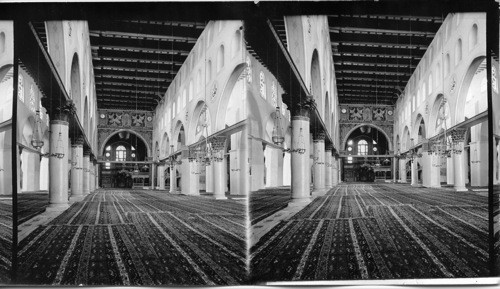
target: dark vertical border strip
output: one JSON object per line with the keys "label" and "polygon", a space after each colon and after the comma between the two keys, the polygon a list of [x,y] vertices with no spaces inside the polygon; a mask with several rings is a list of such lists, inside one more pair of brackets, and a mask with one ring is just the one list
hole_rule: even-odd
{"label": "dark vertical border strip", "polygon": [[12,146],[11,150],[12,170],[12,219],[13,222],[12,227],[12,263],[11,267],[12,271],[11,278],[11,282],[15,283],[17,279],[17,263],[18,223],[17,200],[17,177],[18,173],[17,168],[17,161],[18,157],[17,146],[17,104],[19,64],[17,52],[18,52],[18,43],[16,35],[17,34],[18,22],[14,20],[13,25],[13,39],[14,43],[13,62],[14,73],[13,86],[12,124],[11,135]]}
{"label": "dark vertical border strip", "polygon": [[[492,2],[487,12],[486,19],[487,29],[486,33],[487,44],[486,42],[487,78],[488,83],[487,90],[488,116],[488,133],[489,137],[488,146],[488,156],[494,156],[495,140],[494,133],[493,109],[492,72],[493,58],[498,59],[499,41],[499,16],[498,5],[494,2]],[[493,180],[494,157],[490,157],[488,160],[489,175],[488,194],[488,229],[489,233],[488,240],[490,277],[498,277],[498,266],[496,260],[495,244],[496,240],[494,229],[495,213],[498,209],[498,193],[494,191]],[[496,76],[497,80],[498,83],[498,76]]]}

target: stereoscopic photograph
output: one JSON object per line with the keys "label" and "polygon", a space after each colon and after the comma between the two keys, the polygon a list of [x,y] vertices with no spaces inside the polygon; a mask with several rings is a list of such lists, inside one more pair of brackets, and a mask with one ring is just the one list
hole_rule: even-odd
{"label": "stereoscopic photograph", "polygon": [[496,285],[499,269],[500,97],[498,92],[499,6],[495,1],[465,1],[381,1],[257,2],[14,3],[0,4],[4,11],[0,28],[0,283],[21,285],[110,286],[194,286],[291,284],[295,281],[385,281],[389,285],[406,280],[452,282],[458,278]]}

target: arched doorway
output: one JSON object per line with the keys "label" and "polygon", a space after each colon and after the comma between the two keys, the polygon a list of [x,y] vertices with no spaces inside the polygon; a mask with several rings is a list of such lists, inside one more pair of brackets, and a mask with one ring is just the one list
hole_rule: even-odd
{"label": "arched doorway", "polygon": [[342,173],[343,171],[342,179],[347,182],[359,181],[366,182],[372,182],[378,179],[391,179],[392,160],[389,156],[390,144],[389,140],[384,132],[374,126],[368,125],[363,125],[354,129],[347,136],[344,145],[344,149],[347,155],[342,162],[343,166]]}
{"label": "arched doorway", "polygon": [[150,167],[145,163],[137,163],[144,162],[148,156],[148,152],[147,145],[144,140],[132,131],[122,130],[110,136],[104,145],[102,155],[105,161],[100,167],[100,176],[99,183],[102,188],[132,188],[134,185],[134,181],[141,181],[145,187],[150,183],[149,173]]}

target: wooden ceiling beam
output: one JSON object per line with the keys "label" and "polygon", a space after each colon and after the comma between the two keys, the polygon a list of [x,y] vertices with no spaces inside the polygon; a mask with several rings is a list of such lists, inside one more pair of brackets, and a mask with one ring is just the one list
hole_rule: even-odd
{"label": "wooden ceiling beam", "polygon": [[134,52],[145,53],[162,54],[166,54],[170,55],[171,54],[184,56],[188,56],[190,51],[183,50],[163,49],[148,48],[138,47],[125,46],[103,45],[92,45],[91,48],[93,50],[98,50],[100,49],[114,51]]}
{"label": "wooden ceiling beam", "polygon": [[119,75],[113,74],[115,75],[109,74],[95,74],[95,78],[106,78],[124,80],[122,79],[127,79],[135,81],[136,80],[150,82],[166,82],[171,83],[172,79],[163,78],[149,77],[144,77]]}
{"label": "wooden ceiling beam", "polygon": [[337,88],[343,88],[353,87],[355,88],[360,87],[364,87],[383,88],[388,88],[397,89],[398,86],[397,85],[393,85],[375,84],[360,83],[354,82],[350,83],[344,80],[344,81],[338,83]]}
{"label": "wooden ceiling beam", "polygon": [[411,74],[410,73],[400,72],[392,72],[378,71],[358,70],[336,70],[336,73],[344,73],[352,75],[353,74],[359,74],[384,75],[403,76],[411,76]]}
{"label": "wooden ceiling beam", "polygon": [[138,20],[120,20],[123,22],[141,24],[157,25],[166,26],[170,26],[189,27],[199,29],[204,29],[206,25],[207,24],[199,22],[179,21],[158,21]]}
{"label": "wooden ceiling beam", "polygon": [[[160,98],[157,91],[140,90],[130,89],[131,90],[123,89],[108,88],[98,87],[100,88],[96,88],[96,91],[115,92],[126,93],[135,94],[135,93],[143,95],[153,95],[156,97]],[[162,92],[158,92],[162,95],[164,94]]]}
{"label": "wooden ceiling beam", "polygon": [[414,60],[421,60],[422,56],[411,54],[413,55],[407,54],[398,54],[394,53],[394,54],[389,53],[379,54],[365,53],[363,52],[359,53],[346,51],[342,51],[342,53],[338,52],[333,53],[334,58],[335,57],[357,57],[378,58],[387,58],[392,59],[397,58],[407,60],[411,59]]}
{"label": "wooden ceiling beam", "polygon": [[414,69],[416,68],[416,65],[411,65],[403,63],[397,64],[390,64],[382,62],[369,62],[361,61],[343,60],[341,61],[334,61],[334,64],[342,66],[343,65],[349,65],[365,67],[378,67],[393,68],[397,68],[401,70],[404,70],[409,68]]}
{"label": "wooden ceiling beam", "polygon": [[134,58],[117,57],[105,56],[96,56],[92,58],[95,61],[108,61],[125,62],[129,63],[154,64],[160,64],[169,65],[173,64],[177,66],[180,66],[184,63],[180,61],[172,61],[154,60],[150,59]]}
{"label": "wooden ceiling beam", "polygon": [[384,42],[380,42],[362,41],[349,40],[345,41],[332,41],[332,46],[340,45],[345,46],[352,46],[371,47],[396,48],[414,49],[427,50],[428,46],[428,45],[423,44],[409,43],[396,43]]}
{"label": "wooden ceiling beam", "polygon": [[159,74],[157,73],[164,74],[174,74],[178,71],[159,69],[154,69],[134,68],[118,66],[100,65],[97,66],[94,66],[94,69],[103,70],[120,71],[137,72],[135,71],[142,73],[152,73]]}
{"label": "wooden ceiling beam", "polygon": [[135,87],[137,86],[143,88],[152,88],[156,89],[159,87],[164,90],[168,89],[168,86],[149,85],[145,84],[137,84],[129,82],[109,81],[98,81],[97,80],[96,85],[101,86],[122,86]]}
{"label": "wooden ceiling beam", "polygon": [[183,42],[195,44],[198,39],[193,37],[188,37],[168,35],[155,35],[151,34],[133,33],[128,32],[110,31],[94,30],[90,30],[89,34],[92,37],[106,37],[117,38],[134,39],[138,39],[140,40],[145,39],[158,41],[179,42]]}
{"label": "wooden ceiling beam", "polygon": [[328,30],[333,34],[341,34],[345,33],[347,34],[351,33],[372,34],[378,34],[401,35],[408,35],[424,37],[434,38],[435,32],[426,31],[422,31],[393,29],[381,29],[377,28],[359,27],[343,27],[333,26]]}

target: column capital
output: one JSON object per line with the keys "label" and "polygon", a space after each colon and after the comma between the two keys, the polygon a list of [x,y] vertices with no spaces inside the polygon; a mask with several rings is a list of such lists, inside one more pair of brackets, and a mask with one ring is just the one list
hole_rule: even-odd
{"label": "column capital", "polygon": [[314,142],[319,141],[324,141],[326,137],[326,134],[324,130],[322,129],[321,129],[317,130],[317,131],[313,133],[313,140]]}
{"label": "column capital", "polygon": [[465,128],[456,128],[452,130],[451,131],[451,137],[453,142],[464,142],[465,140],[467,129]]}
{"label": "column capital", "polygon": [[81,135],[77,137],[73,140],[74,145],[84,146],[83,145],[84,143],[84,139],[82,135]]}
{"label": "column capital", "polygon": [[329,144],[325,146],[325,150],[328,151],[332,152],[333,150],[333,145],[331,144]]}
{"label": "column capital", "polygon": [[316,103],[314,99],[311,95],[305,97],[305,99],[300,102],[294,104],[291,110],[292,116],[292,118],[299,117],[305,117],[309,118],[310,116],[310,111],[314,109],[316,107]]}
{"label": "column capital", "polygon": [[87,148],[84,148],[83,153],[84,157],[90,157],[91,153],[91,150]]}

